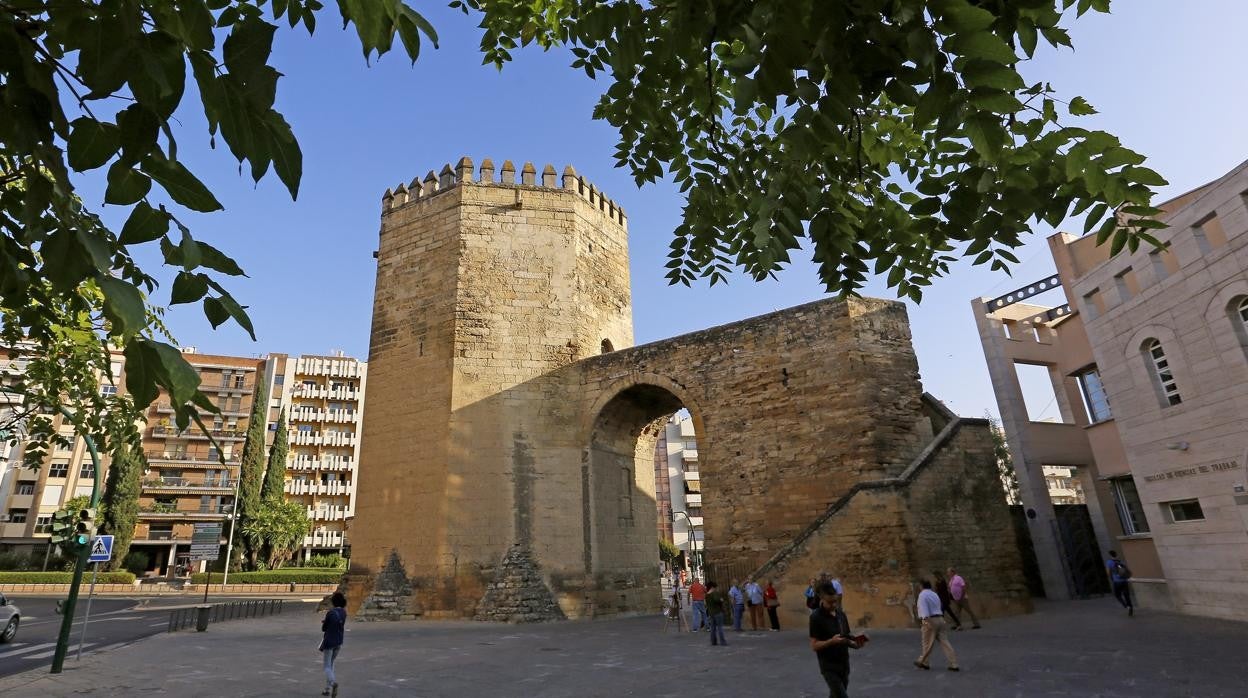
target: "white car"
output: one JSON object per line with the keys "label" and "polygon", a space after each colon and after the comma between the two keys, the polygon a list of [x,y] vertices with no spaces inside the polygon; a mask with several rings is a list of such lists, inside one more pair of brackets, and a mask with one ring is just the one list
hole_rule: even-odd
{"label": "white car", "polygon": [[16,636],[20,622],[20,610],[14,605],[0,592],[0,643],[7,643],[12,641]]}

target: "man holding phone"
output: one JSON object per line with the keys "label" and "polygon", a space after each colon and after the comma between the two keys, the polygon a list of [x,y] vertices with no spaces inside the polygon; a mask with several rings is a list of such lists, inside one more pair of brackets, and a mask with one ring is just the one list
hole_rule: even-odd
{"label": "man holding phone", "polygon": [[848,698],[847,690],[850,671],[849,648],[859,649],[866,640],[865,636],[853,636],[846,616],[840,607],[840,596],[833,585],[825,582],[816,590],[820,600],[819,606],[811,613],[809,625],[810,648],[816,653],[821,673],[830,691],[830,698]]}

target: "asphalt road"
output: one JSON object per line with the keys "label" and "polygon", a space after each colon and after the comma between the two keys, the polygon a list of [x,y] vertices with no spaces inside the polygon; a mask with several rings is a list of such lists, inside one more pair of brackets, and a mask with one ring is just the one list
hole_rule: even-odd
{"label": "asphalt road", "polygon": [[[91,654],[113,650],[149,636],[166,632],[171,609],[198,604],[199,598],[185,597],[156,599],[108,596],[94,598],[82,650],[84,658]],[[0,645],[0,677],[31,670],[50,667],[62,619],[54,610],[59,597],[33,597],[9,596],[10,601],[21,609],[22,618],[18,633],[13,642]],[[76,660],[83,635],[83,622],[87,600],[85,587],[78,601],[66,663],[67,667]],[[211,596],[210,603],[231,600]],[[285,599],[286,604],[300,603],[300,599]],[[244,597],[253,601],[257,597]]]}

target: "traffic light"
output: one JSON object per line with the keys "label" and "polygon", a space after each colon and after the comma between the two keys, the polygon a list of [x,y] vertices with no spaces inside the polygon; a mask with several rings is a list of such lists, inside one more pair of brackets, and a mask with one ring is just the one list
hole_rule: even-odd
{"label": "traffic light", "polygon": [[73,533],[73,513],[67,510],[63,509],[56,511],[53,515],[52,519],[50,544],[59,545],[69,542]]}
{"label": "traffic light", "polygon": [[94,534],[94,530],[96,526],[96,510],[93,508],[83,508],[79,515],[73,542],[79,546],[84,546],[89,544]]}

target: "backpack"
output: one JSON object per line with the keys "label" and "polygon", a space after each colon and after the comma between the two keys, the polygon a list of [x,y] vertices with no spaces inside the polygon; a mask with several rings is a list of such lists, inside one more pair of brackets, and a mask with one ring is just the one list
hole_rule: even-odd
{"label": "backpack", "polygon": [[1126,581],[1131,578],[1132,574],[1129,568],[1120,560],[1114,560],[1113,574],[1117,576],[1119,580]]}

